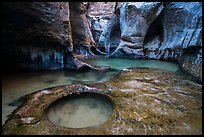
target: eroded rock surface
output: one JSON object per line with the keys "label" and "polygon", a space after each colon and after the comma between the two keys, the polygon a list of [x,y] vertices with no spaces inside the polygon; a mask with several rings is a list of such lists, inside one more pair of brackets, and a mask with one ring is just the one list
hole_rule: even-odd
{"label": "eroded rock surface", "polygon": [[[202,46],[202,9],[202,4],[199,2],[179,2],[181,3],[173,2],[168,2],[164,4],[164,11],[161,17],[160,22],[162,26],[160,30],[164,34],[158,39],[153,39],[148,43],[144,46],[147,51],[146,55],[149,58],[168,60],[178,61],[182,68],[188,72],[195,77],[202,81],[202,52],[201,54]],[[158,37],[161,32],[153,34]],[[155,49],[150,49],[153,45]],[[155,26],[151,26],[156,28],[156,24]]]}
{"label": "eroded rock surface", "polygon": [[155,20],[162,10],[163,6],[161,2],[130,2],[128,3],[124,3],[120,8],[120,21],[121,35],[121,39],[118,47],[117,48],[110,56],[128,56],[138,58],[142,58],[144,57],[143,46],[144,39],[147,32],[150,24]]}
{"label": "eroded rock surface", "polygon": [[104,54],[96,48],[96,44],[92,34],[91,31],[89,22],[87,18],[87,10],[89,3],[87,2],[70,2],[70,16],[72,31],[72,36],[74,45],[74,49],[73,47],[75,53],[80,54],[87,56],[95,56],[99,54]]}
{"label": "eroded rock surface", "polygon": [[[202,3],[200,2],[132,2],[124,2],[120,3],[116,2],[114,11],[112,12],[112,16],[105,27],[96,22],[98,21],[93,21],[92,27],[94,30],[96,25],[100,26],[102,31],[98,40],[98,47],[106,52],[107,56],[116,57],[141,58],[155,59],[173,61],[178,62],[182,68],[201,81],[202,81],[202,70],[202,49]],[[188,58],[188,65],[186,65],[186,58]],[[103,6],[103,2],[99,4]],[[96,33],[97,37],[100,34]],[[99,17],[105,16],[104,14]],[[188,66],[189,68],[185,67]]]}
{"label": "eroded rock surface", "polygon": [[69,47],[70,43],[68,35],[68,29],[66,29],[67,21],[69,21],[69,8],[68,3],[64,3],[38,2],[30,2],[32,3],[24,2],[20,2],[14,3],[4,2],[2,6],[2,37],[2,53],[3,61],[6,66],[5,68],[15,69],[21,68],[48,69],[63,68],[63,61],[66,50]]}
{"label": "eroded rock surface", "polygon": [[[3,130],[2,134],[27,135],[35,134],[70,135],[81,135],[87,134],[96,135],[100,134],[107,135],[121,135],[125,134],[140,135],[176,135],[202,135],[202,85],[186,80],[176,74],[159,69],[147,68],[137,68],[135,69],[126,69],[121,74],[110,81],[98,84],[91,84],[65,85],[41,90],[26,96],[24,103],[11,114],[10,117],[3,126]],[[57,126],[47,120],[44,114],[44,110],[55,100],[73,93],[77,93],[80,94],[80,92],[96,92],[110,96],[115,104],[115,109],[112,116],[108,121],[101,125],[96,127],[82,128],[68,128]]]}
{"label": "eroded rock surface", "polygon": [[[91,25],[91,30],[94,37],[95,43],[96,41],[96,46],[101,49],[102,47],[103,49],[105,45],[104,43],[100,43],[102,37],[107,37],[111,34],[102,34],[103,31],[110,33],[112,31],[106,31],[103,29],[112,29],[112,25],[114,25],[115,24],[111,21],[109,20],[112,19],[113,21],[112,17],[114,13],[115,9],[116,5],[117,7],[117,2],[90,2],[89,5],[88,10],[87,12],[89,21]],[[111,27],[106,26],[108,25],[111,25]]]}
{"label": "eroded rock surface", "polygon": [[[63,69],[65,68],[72,69],[91,68],[95,68],[92,66],[77,60],[73,55],[73,48],[72,32],[70,18],[70,4],[67,2],[17,2],[16,3],[4,2],[2,5],[2,51],[1,49],[3,65],[3,70],[7,71],[10,70],[17,70],[28,69],[32,70],[51,69]],[[84,28],[80,28],[79,26],[77,27],[84,30],[86,26],[82,26]],[[82,31],[76,30],[80,33]]]}

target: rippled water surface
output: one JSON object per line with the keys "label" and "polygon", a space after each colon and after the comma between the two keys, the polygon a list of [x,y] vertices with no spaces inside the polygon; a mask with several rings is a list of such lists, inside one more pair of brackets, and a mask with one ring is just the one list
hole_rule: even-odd
{"label": "rippled water surface", "polygon": [[179,66],[177,64],[163,61],[149,60],[128,59],[114,58],[100,58],[96,59],[88,59],[84,60],[84,61],[94,65],[105,66],[109,66],[114,69],[105,72],[95,71],[77,72],[64,70],[60,71],[55,70],[49,71],[34,71],[22,72],[6,74],[2,76],[2,124],[4,123],[8,115],[22,103],[19,98],[25,95],[36,91],[42,89],[50,87],[62,85],[67,84],[88,83],[103,82],[109,80],[119,73],[119,71],[125,68],[134,67],[144,67],[161,68],[170,71],[175,72],[179,70]]}

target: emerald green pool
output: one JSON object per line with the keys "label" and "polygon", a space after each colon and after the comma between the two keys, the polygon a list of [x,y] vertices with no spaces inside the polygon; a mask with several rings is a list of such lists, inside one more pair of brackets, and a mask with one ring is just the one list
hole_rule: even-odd
{"label": "emerald green pool", "polygon": [[9,114],[21,104],[20,98],[25,95],[39,90],[51,87],[62,85],[70,84],[89,83],[95,83],[104,82],[109,80],[113,78],[120,73],[120,71],[126,68],[137,67],[143,67],[160,68],[169,71],[177,73],[180,69],[178,64],[170,62],[155,60],[145,60],[133,59],[111,58],[94,58],[90,59],[86,59],[82,61],[95,65],[102,66],[110,66],[112,69],[108,71],[96,71],[94,70],[83,72],[64,70],[37,71],[31,71],[6,74],[2,76],[2,125],[3,125]]}
{"label": "emerald green pool", "polygon": [[173,72],[177,72],[179,69],[179,65],[175,63],[171,62],[156,60],[138,59],[134,59],[116,58],[99,58],[101,59],[95,58],[89,58],[91,59],[87,59],[83,60],[84,62],[99,66],[109,66],[114,69],[119,70],[126,69],[124,68],[139,67],[145,67],[154,68],[158,68]]}

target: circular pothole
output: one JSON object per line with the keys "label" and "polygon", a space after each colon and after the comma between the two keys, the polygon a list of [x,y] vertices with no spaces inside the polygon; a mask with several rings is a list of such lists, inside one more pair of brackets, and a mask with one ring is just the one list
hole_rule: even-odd
{"label": "circular pothole", "polygon": [[57,125],[70,128],[80,128],[98,126],[106,122],[111,116],[114,110],[114,103],[110,97],[106,95],[99,93],[89,92],[85,92],[83,93],[74,93],[65,97],[59,99],[53,102],[48,108],[45,113],[48,119],[48,120]]}

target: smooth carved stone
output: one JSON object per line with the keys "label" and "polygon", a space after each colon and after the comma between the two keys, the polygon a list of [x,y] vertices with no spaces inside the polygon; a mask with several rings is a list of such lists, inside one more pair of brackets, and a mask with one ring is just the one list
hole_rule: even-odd
{"label": "smooth carved stone", "polygon": [[70,17],[72,32],[72,36],[74,45],[73,50],[75,53],[80,54],[87,56],[93,56],[98,55],[105,54],[96,48],[96,44],[92,34],[91,31],[88,19],[87,18],[87,13],[88,5],[90,5],[86,2],[76,2],[72,3],[71,1],[70,6]]}
{"label": "smooth carved stone", "polygon": [[101,48],[102,46],[103,48],[104,44],[100,44],[99,41],[100,36],[103,31],[107,28],[107,25],[111,25],[112,23],[109,22],[111,18],[114,13],[115,8],[116,4],[116,2],[90,2],[89,5],[88,11],[87,11],[91,26],[91,30],[95,40],[97,47]]}
{"label": "smooth carved stone", "polygon": [[[163,20],[164,36],[164,41],[163,39],[162,45],[159,50],[169,49],[173,51],[180,50],[180,54],[182,55],[179,60],[184,60],[179,62],[181,66],[181,67],[195,77],[201,80],[202,82],[202,52],[201,54],[202,46],[202,2],[180,2],[182,3],[170,2],[172,3],[167,3],[165,7]],[[186,63],[186,58],[188,58],[187,61]]]}
{"label": "smooth carved stone", "polygon": [[[171,135],[202,135],[202,85],[193,82],[185,79],[171,72],[159,69],[147,68],[136,68],[134,69],[127,69],[124,71],[117,77],[108,82],[91,84],[65,85],[41,90],[27,95],[22,105],[13,112],[2,128],[2,134],[5,135],[9,134],[18,135],[44,134],[55,135],[84,135],[86,134],[97,135],[101,134],[106,135]],[[82,92],[94,92],[109,96],[111,98],[115,105],[114,111],[111,117],[105,123],[95,127],[81,128],[68,128],[56,125],[50,122],[44,113],[47,107],[56,100],[74,93],[80,94]]]}
{"label": "smooth carved stone", "polygon": [[81,61],[77,59],[74,59],[74,64],[76,64],[76,66],[74,67],[77,67],[73,69],[75,69],[84,71],[85,70],[91,70],[89,69],[98,70],[105,71],[106,70],[110,70],[110,67],[108,66],[99,66],[91,65],[87,63]]}
{"label": "smooth carved stone", "polygon": [[162,10],[163,6],[161,2],[128,2],[123,4],[120,8],[120,23],[121,35],[121,39],[118,47],[117,48],[110,56],[127,56],[130,54],[126,51],[128,50],[123,50],[128,46],[133,50],[132,54],[134,54],[130,57],[134,56],[136,58],[140,58],[144,57],[144,54],[142,50],[143,49],[143,45],[144,39],[150,24],[155,20]]}
{"label": "smooth carved stone", "polygon": [[[158,2],[154,3],[155,2],[125,2],[118,6],[115,10],[113,15],[108,24],[103,30],[99,38],[99,43],[100,47],[104,47],[106,52],[107,52],[107,56],[114,57],[142,58],[158,59],[163,60],[174,61],[178,61],[181,67],[195,77],[202,81],[202,76],[197,74],[202,74],[201,70],[202,70],[202,26],[202,6],[201,2],[183,2],[179,3],[175,2],[166,2],[162,4]],[[189,58],[188,65],[183,65],[186,64],[185,57]]]}
{"label": "smooth carved stone", "polygon": [[[150,28],[158,32],[150,35],[155,35],[147,42],[146,42],[144,46],[145,50],[145,54],[148,58],[157,59],[176,61],[178,61],[181,67],[189,73],[201,81],[202,81],[202,51],[201,53],[202,47],[202,19],[201,21],[202,15],[202,6],[201,2],[182,2],[180,3],[176,2],[164,3],[165,7],[161,16],[157,23],[151,24]],[[155,27],[159,21],[161,27]],[[158,31],[159,32],[161,36],[159,36]],[[149,34],[148,37],[151,37]]]}
{"label": "smooth carved stone", "polygon": [[[66,28],[69,26],[69,2],[60,2],[56,3],[48,2],[15,2],[17,3],[4,2],[2,8],[2,45],[2,54],[5,70],[26,69],[62,69],[67,62],[63,62],[63,59],[66,59],[64,53],[66,52],[67,48],[71,49],[72,41],[70,37],[70,30]],[[70,57],[73,55],[69,52],[66,56]]]}
{"label": "smooth carved stone", "polygon": [[[2,8],[3,6],[2,21],[3,42],[2,51],[2,55],[4,64],[3,66],[5,71],[12,70],[19,70],[23,69],[34,70],[57,69],[73,69],[90,68],[99,70],[103,70],[105,67],[101,69],[90,65],[85,63],[79,63],[73,55],[73,51],[75,47],[73,47],[72,32],[76,28],[71,28],[71,24],[76,24],[78,29],[76,30],[80,35],[85,36],[85,41],[82,41],[84,45],[87,49],[86,50],[91,52],[94,57],[95,53],[101,54],[99,50],[95,48],[90,47],[89,44],[93,45],[94,43],[92,40],[92,35],[87,26],[87,20],[84,13],[87,8],[87,3],[82,3],[73,8],[73,3],[63,2],[54,3],[52,2],[30,2],[32,3],[24,2],[26,3],[20,2],[14,3],[4,2]],[[70,14],[73,15],[82,15],[79,19],[85,19],[76,23],[72,17],[72,22],[70,22]],[[69,8],[71,6],[71,14]],[[79,23],[84,23],[82,25]]]}
{"label": "smooth carved stone", "polygon": [[161,48],[182,48],[184,49],[191,46],[201,46],[198,44],[201,44],[199,40],[201,39],[202,27],[202,3],[200,2],[180,2],[182,3],[174,2],[170,2],[172,3],[167,3],[165,6],[163,19],[164,37],[164,41]]}

